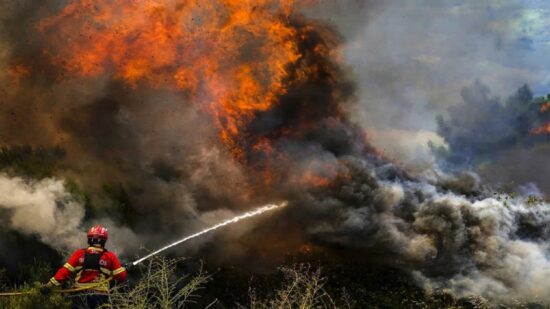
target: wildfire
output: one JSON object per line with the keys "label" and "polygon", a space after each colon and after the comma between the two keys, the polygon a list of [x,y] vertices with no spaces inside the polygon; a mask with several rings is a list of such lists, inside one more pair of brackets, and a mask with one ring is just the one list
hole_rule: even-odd
{"label": "wildfire", "polygon": [[[550,134],[550,122],[547,123],[531,130],[530,133],[536,135],[546,134]],[[550,110],[550,101],[546,101],[548,102],[543,103],[540,108],[540,112],[543,113],[548,112],[546,111]]]}
{"label": "wildfire", "polygon": [[332,182],[332,179],[331,179],[316,175],[314,173],[310,172],[306,172],[305,174],[304,172],[303,178],[305,182],[310,184],[316,187],[325,187],[329,186]]}
{"label": "wildfire", "polygon": [[545,112],[549,110],[550,108],[550,101],[549,101],[547,102],[546,102],[541,105],[540,112],[544,113]]}
{"label": "wildfire", "polygon": [[[211,114],[220,130],[220,137],[228,146],[237,159],[244,155],[236,142],[243,129],[253,118],[255,113],[267,110],[277,102],[277,98],[286,92],[285,80],[289,77],[288,67],[302,57],[298,50],[299,35],[289,22],[294,6],[294,0],[263,0],[251,1],[229,0],[119,0],[78,0],[70,3],[58,15],[41,21],[36,28],[47,36],[50,45],[46,52],[67,76],[90,77],[106,74],[122,81],[133,88],[142,83],[155,88],[174,88],[180,90],[193,102]],[[264,141],[256,147],[270,148]]]}
{"label": "wildfire", "polygon": [[[306,140],[324,130],[343,130],[350,134],[351,126],[342,125],[342,102],[352,87],[336,78],[340,74],[339,67],[334,64],[340,60],[339,37],[329,28],[304,18],[297,11],[298,6],[311,5],[316,1],[273,0],[242,1],[238,0],[76,0],[71,2],[56,15],[38,22],[37,28],[47,40],[45,53],[62,72],[62,77],[94,78],[102,76],[121,81],[129,87],[142,87],[174,89],[182,95],[182,103],[191,102],[210,115],[219,131],[219,137],[234,158],[252,168],[263,180],[252,182],[251,191],[259,192],[280,182],[292,181],[317,187],[329,187],[337,172],[306,172],[302,175],[296,175],[292,172],[280,172],[283,165],[291,170],[290,156],[278,147],[277,141],[287,139]],[[264,121],[257,130],[255,121],[265,114],[276,121]]]}
{"label": "wildfire", "polygon": [[537,135],[546,134],[550,134],[550,123],[547,123],[543,125],[536,128],[532,130],[531,129],[531,133]]}
{"label": "wildfire", "polygon": [[31,73],[31,72],[30,68],[24,65],[20,64],[14,64],[9,67],[8,68],[7,72],[11,80],[11,84],[15,87],[17,88],[23,78]]}

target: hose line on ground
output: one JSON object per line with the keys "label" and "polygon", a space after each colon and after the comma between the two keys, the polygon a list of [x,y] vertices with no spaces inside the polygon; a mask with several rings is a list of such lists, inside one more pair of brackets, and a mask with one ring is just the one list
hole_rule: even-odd
{"label": "hose line on ground", "polygon": [[[90,290],[96,287],[104,284],[111,281],[113,279],[111,278],[95,283],[89,286],[83,287],[79,287],[68,289],[59,289],[61,290],[53,289],[52,292],[55,293],[71,293],[83,291]],[[0,297],[5,296],[11,296],[28,295],[34,293],[31,291],[23,291],[21,292],[12,292],[0,293]]]}

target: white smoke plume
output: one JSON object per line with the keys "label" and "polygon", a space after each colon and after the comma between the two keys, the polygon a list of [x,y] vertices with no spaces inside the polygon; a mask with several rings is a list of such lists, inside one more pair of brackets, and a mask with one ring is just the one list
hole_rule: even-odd
{"label": "white smoke plume", "polygon": [[48,178],[41,180],[29,180],[18,177],[11,177],[5,174],[0,174],[0,212],[4,214],[2,220],[11,229],[29,236],[35,236],[43,243],[62,253],[86,246],[86,228],[96,224],[102,224],[108,228],[110,236],[108,248],[120,254],[137,250],[139,245],[138,238],[133,231],[114,222],[109,218],[97,218],[90,222],[84,222],[85,212],[84,204],[75,199],[67,189],[63,180],[55,178]]}
{"label": "white smoke plume", "polygon": [[74,199],[67,190],[62,179],[49,178],[37,181],[24,179],[19,177],[11,177],[5,174],[0,174],[0,209],[9,227],[24,234],[36,236],[43,242],[58,250],[64,250],[78,246],[82,241],[82,234],[80,226],[85,214],[84,206]]}

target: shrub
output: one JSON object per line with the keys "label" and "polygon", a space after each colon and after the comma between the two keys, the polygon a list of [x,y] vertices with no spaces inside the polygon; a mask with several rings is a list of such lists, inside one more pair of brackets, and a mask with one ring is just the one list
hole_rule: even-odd
{"label": "shrub", "polygon": [[146,309],[150,308],[169,309],[176,309],[183,308],[188,304],[193,302],[193,298],[198,297],[197,293],[211,277],[201,269],[193,276],[181,276],[176,273],[177,265],[182,259],[167,259],[163,257],[158,257],[150,260],[144,267],[140,268],[141,272],[140,280],[131,285],[124,285],[118,286],[112,290],[111,297],[111,308],[131,309]]}
{"label": "shrub", "polygon": [[[25,291],[26,295],[6,296],[0,297],[0,308],[21,309],[34,309],[38,308],[45,309],[59,309],[70,308],[70,302],[60,294],[53,294],[46,296],[40,295],[39,289],[41,284],[36,281],[33,285],[25,284],[17,287],[13,290],[21,291]],[[6,287],[2,288],[2,292],[7,292]]]}
{"label": "shrub", "polygon": [[[326,278],[322,276],[320,268],[312,270],[310,264],[299,264],[292,267],[280,267],[279,269],[283,275],[283,281],[282,286],[271,295],[263,299],[259,298],[253,289],[250,290],[250,309],[266,309],[271,308],[286,309],[297,308],[301,309],[318,308],[337,308],[334,300],[324,289]],[[239,307],[245,308],[243,305]]]}

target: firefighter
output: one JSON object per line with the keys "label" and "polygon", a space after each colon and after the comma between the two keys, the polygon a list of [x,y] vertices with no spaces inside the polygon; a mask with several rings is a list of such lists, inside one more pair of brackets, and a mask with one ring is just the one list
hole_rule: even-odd
{"label": "firefighter", "polygon": [[108,238],[107,228],[100,225],[95,225],[89,229],[87,234],[88,242],[88,247],[84,249],[79,249],[74,252],[69,259],[46,284],[41,287],[41,294],[48,294],[52,288],[60,286],[64,282],[70,277],[74,275],[76,288],[90,288],[77,295],[72,295],[73,305],[73,309],[88,308],[97,308],[109,302],[109,283],[108,279],[113,279],[117,282],[124,282],[126,279],[126,270],[121,265],[115,254],[105,249],[105,244]]}

